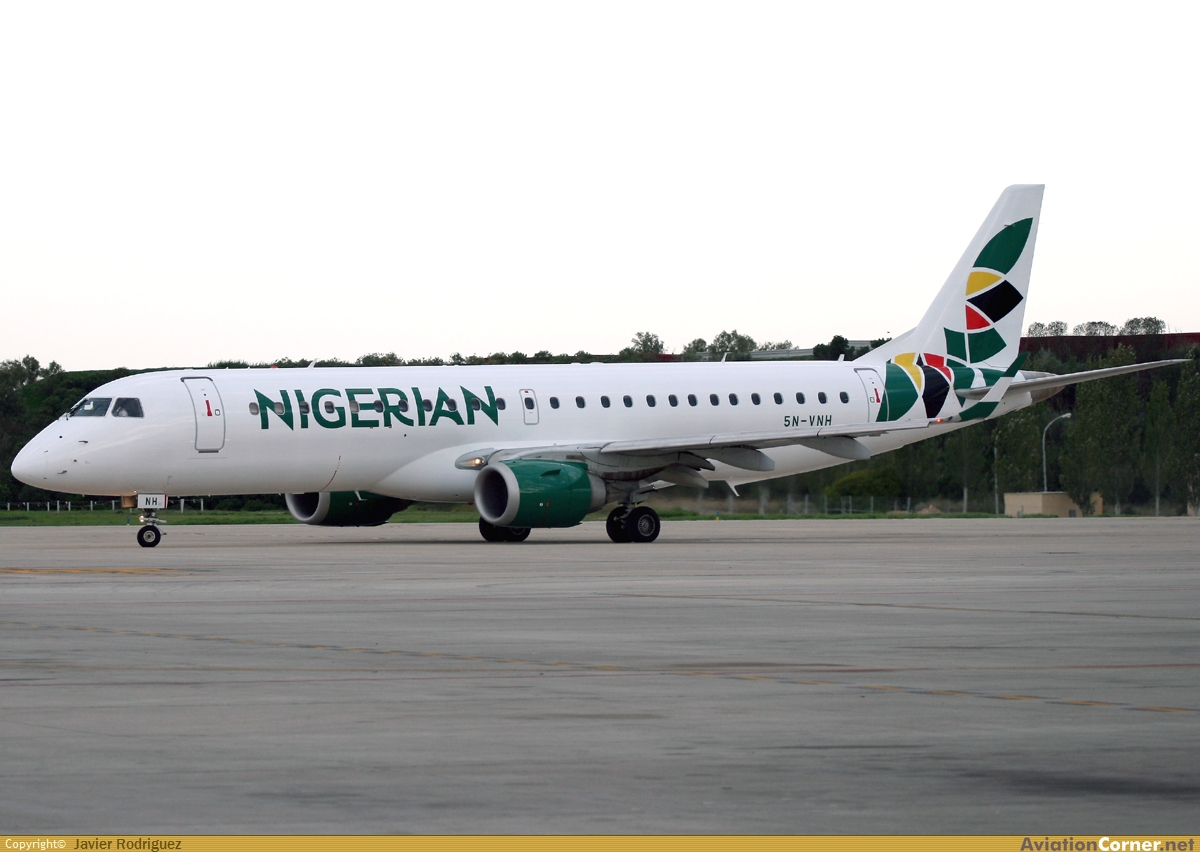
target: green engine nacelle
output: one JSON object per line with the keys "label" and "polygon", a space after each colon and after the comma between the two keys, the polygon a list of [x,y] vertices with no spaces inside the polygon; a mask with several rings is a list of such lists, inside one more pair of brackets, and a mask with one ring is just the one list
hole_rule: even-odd
{"label": "green engine nacelle", "polygon": [[534,460],[514,460],[491,464],[480,471],[474,487],[475,505],[484,520],[496,526],[525,528],[566,527],[577,525],[590,512],[600,508],[606,503],[606,488],[602,479],[589,473],[584,463]]}
{"label": "green engine nacelle", "polygon": [[379,495],[364,491],[359,491],[286,494],[285,499],[288,510],[296,519],[306,524],[328,526],[377,526],[386,523],[393,514],[410,506],[411,501]]}

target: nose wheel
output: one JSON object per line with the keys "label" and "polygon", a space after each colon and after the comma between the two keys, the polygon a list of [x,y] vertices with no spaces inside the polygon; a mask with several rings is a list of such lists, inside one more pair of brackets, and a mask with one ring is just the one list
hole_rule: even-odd
{"label": "nose wheel", "polygon": [[157,546],[161,539],[162,535],[157,526],[148,524],[139,529],[137,533],[137,540],[139,545],[143,547],[150,548]]}
{"label": "nose wheel", "polygon": [[162,538],[162,534],[158,526],[160,522],[157,518],[155,510],[146,510],[145,514],[138,519],[145,524],[137,532],[137,542],[141,547],[152,548],[158,545]]}

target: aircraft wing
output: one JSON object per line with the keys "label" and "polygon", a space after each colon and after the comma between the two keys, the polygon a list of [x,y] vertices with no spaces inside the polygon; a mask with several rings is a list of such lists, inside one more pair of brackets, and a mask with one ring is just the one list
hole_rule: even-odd
{"label": "aircraft wing", "polygon": [[654,439],[608,442],[601,447],[601,452],[607,454],[656,454],[666,452],[690,451],[702,454],[703,450],[741,447],[759,449],[801,444],[806,445],[837,439],[848,441],[861,437],[881,435],[890,432],[924,428],[936,421],[925,419],[920,420],[872,423],[843,426],[830,426],[749,432],[722,433],[671,439]]}
{"label": "aircraft wing", "polygon": [[711,434],[624,441],[606,441],[527,447],[481,449],[458,457],[455,465],[461,469],[480,469],[490,462],[526,458],[577,460],[598,463],[602,468],[623,469],[645,469],[681,465],[687,467],[712,469],[709,459],[747,470],[769,471],[774,469],[774,461],[758,450],[793,445],[803,445],[840,458],[856,460],[870,458],[870,450],[856,439],[893,432],[927,428],[938,420],[918,420]]}
{"label": "aircraft wing", "polygon": [[[1074,384],[1166,366],[1188,363],[1190,359],[1172,359],[1093,370],[1061,375],[1040,377],[1021,381],[1012,381],[1002,395],[1008,395],[1038,391],[1057,390]],[[995,386],[954,390],[959,397],[978,400],[985,398]]]}

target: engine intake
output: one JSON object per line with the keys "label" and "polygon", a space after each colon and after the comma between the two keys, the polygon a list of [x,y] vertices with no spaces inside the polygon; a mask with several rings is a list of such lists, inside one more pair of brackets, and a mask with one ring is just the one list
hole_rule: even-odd
{"label": "engine intake", "polygon": [[606,488],[602,479],[589,473],[584,463],[535,460],[515,460],[490,464],[481,470],[475,482],[474,494],[476,508],[485,521],[496,526],[528,528],[567,527],[577,525],[590,512],[601,508],[606,502]]}
{"label": "engine intake", "polygon": [[305,524],[327,526],[377,526],[386,523],[391,516],[411,505],[411,501],[379,495],[369,492],[315,492],[284,495],[287,508],[293,517]]}

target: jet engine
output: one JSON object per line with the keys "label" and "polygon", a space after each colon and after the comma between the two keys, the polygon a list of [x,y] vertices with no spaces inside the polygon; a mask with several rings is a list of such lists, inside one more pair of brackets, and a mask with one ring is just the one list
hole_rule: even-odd
{"label": "jet engine", "polygon": [[293,517],[306,524],[326,526],[376,526],[386,523],[393,514],[410,506],[412,501],[378,495],[370,492],[347,491],[292,494],[285,494],[287,508]]}
{"label": "jet engine", "polygon": [[588,472],[584,463],[535,460],[515,460],[490,464],[481,470],[475,482],[474,494],[476,508],[485,521],[495,526],[523,528],[568,527],[579,524],[588,513],[604,506],[606,502],[606,486],[600,478]]}

